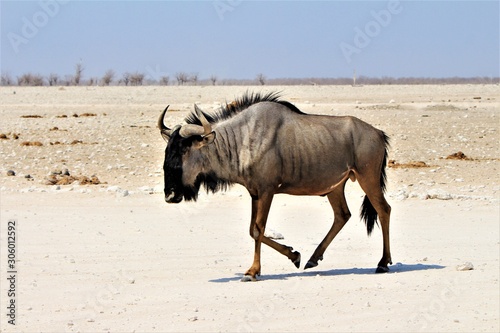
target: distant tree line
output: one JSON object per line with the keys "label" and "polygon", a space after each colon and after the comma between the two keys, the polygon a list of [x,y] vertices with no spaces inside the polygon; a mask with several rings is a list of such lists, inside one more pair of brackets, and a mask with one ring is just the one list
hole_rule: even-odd
{"label": "distant tree line", "polygon": [[85,68],[80,63],[75,65],[75,70],[73,74],[62,77],[54,73],[44,76],[38,74],[26,73],[13,79],[8,73],[2,73],[0,85],[5,86],[86,86],[108,86],[113,85],[117,86],[168,85],[177,85],[181,86],[188,85],[259,85],[354,85],[358,86],[365,85],[403,85],[426,84],[500,84],[500,77],[454,77],[442,78],[408,77],[395,78],[391,77],[371,77],[361,76],[357,78],[350,78],[346,77],[336,78],[280,78],[268,79],[264,74],[260,73],[253,79],[219,79],[215,74],[206,79],[200,79],[197,73],[191,74],[184,72],[177,72],[173,80],[168,76],[162,76],[158,79],[151,79],[141,72],[126,72],[119,76],[112,69],[108,70],[100,77],[90,77],[84,81],[83,75]]}

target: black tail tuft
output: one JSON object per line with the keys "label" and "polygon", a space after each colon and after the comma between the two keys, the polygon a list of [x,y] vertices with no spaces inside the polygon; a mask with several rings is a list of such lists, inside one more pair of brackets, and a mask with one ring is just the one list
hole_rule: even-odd
{"label": "black tail tuft", "polygon": [[373,230],[375,222],[376,223],[378,224],[377,219],[378,215],[375,209],[371,203],[367,196],[365,196],[362,205],[360,213],[360,217],[365,221],[365,224],[367,228],[367,232],[368,236],[370,236]]}

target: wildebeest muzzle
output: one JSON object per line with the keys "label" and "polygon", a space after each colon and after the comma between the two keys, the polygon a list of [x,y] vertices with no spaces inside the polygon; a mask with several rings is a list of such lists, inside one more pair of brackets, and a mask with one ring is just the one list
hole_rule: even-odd
{"label": "wildebeest muzzle", "polygon": [[165,201],[168,203],[180,203],[183,199],[183,195],[181,194],[176,194],[176,193],[172,191],[173,192],[168,193],[168,195],[165,191]]}

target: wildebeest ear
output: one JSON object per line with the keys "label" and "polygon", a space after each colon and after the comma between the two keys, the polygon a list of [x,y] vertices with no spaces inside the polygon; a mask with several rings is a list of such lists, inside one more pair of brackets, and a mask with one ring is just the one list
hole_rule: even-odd
{"label": "wildebeest ear", "polygon": [[214,142],[216,135],[217,134],[213,131],[206,135],[203,135],[201,140],[199,141],[195,141],[193,144],[193,146],[197,149],[199,149],[210,144]]}

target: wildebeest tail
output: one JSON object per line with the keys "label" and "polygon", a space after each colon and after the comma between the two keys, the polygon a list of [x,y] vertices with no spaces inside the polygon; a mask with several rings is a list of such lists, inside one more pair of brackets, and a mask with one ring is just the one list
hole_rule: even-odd
{"label": "wildebeest tail", "polygon": [[[369,237],[373,230],[375,223],[377,223],[378,214],[367,196],[365,196],[361,207],[360,216],[364,221],[367,228],[367,233]],[[380,179],[380,186],[383,193],[386,189],[386,168],[388,153],[389,143],[389,139],[387,135],[382,132],[385,148],[384,155],[381,168]]]}
{"label": "wildebeest tail", "polygon": [[375,222],[376,224],[378,215],[376,210],[374,208],[367,196],[365,195],[363,202],[361,207],[360,216],[364,221],[367,228],[368,237],[369,236],[370,236],[373,230]]}

